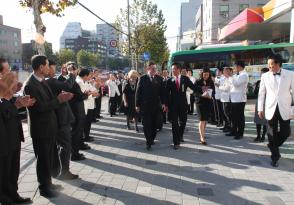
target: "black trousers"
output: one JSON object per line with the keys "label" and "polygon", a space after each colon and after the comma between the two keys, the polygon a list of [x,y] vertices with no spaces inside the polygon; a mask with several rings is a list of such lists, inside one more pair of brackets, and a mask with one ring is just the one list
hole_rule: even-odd
{"label": "black trousers", "polygon": [[117,97],[116,96],[114,97],[110,97],[109,100],[109,113],[110,115],[114,115],[116,113],[117,107]]}
{"label": "black trousers", "polygon": [[11,199],[18,197],[18,192],[17,194],[18,188],[18,181],[20,169],[20,152],[21,148],[19,143],[18,148],[10,153],[10,154],[3,158],[2,158],[0,175],[2,175],[1,179],[0,180],[1,189],[0,194],[1,194]]}
{"label": "black trousers", "polygon": [[72,132],[72,154],[73,156],[77,156],[79,154],[79,150],[81,143],[82,145],[83,139],[83,134],[85,123],[85,113],[83,109],[82,108],[79,112],[73,111],[75,117],[75,121],[72,125],[72,129],[71,134]]}
{"label": "black trousers", "polygon": [[91,127],[92,122],[94,115],[94,109],[88,109],[85,122],[84,131],[84,137],[85,139],[89,138]]}
{"label": "black trousers", "polygon": [[172,109],[171,114],[172,125],[173,141],[174,145],[180,145],[180,142],[183,138],[183,136],[187,120],[187,109]]}
{"label": "black trousers", "polygon": [[218,124],[223,124],[224,118],[224,112],[222,102],[220,100],[216,100],[217,117],[217,119]]}
{"label": "black trousers", "polygon": [[39,189],[47,189],[52,184],[51,177],[52,160],[55,141],[55,140],[52,136],[52,138],[41,139],[35,138],[32,139],[34,151],[37,161],[36,165],[37,177],[39,184]]}
{"label": "black trousers", "polygon": [[227,128],[231,128],[231,103],[229,102],[223,102],[222,105],[224,113],[224,119],[225,123],[224,127]]}
{"label": "black trousers", "polygon": [[95,98],[95,105],[94,114],[94,118],[98,118],[100,116],[101,112],[101,107],[102,97],[99,97]]}
{"label": "black trousers", "polygon": [[290,124],[290,120],[283,120],[280,114],[278,106],[277,105],[276,110],[272,119],[268,121],[268,134],[269,146],[271,153],[271,158],[274,162],[275,161],[279,160],[280,156],[279,148],[287,139],[290,135],[291,133]]}
{"label": "black trousers", "polygon": [[190,96],[190,104],[188,108],[188,112],[189,114],[193,114],[194,113],[194,109],[195,97],[192,93]]}
{"label": "black trousers", "polygon": [[8,197],[7,193],[8,191],[9,181],[7,167],[7,160],[9,156],[10,155],[2,155],[4,156],[0,156],[0,204],[4,204],[9,202],[7,201],[10,201],[10,197]]}
{"label": "black trousers", "polygon": [[60,162],[61,166],[61,174],[65,173],[69,171],[70,161],[71,152],[72,148],[72,140],[71,131],[71,127],[70,125],[60,127],[58,132],[57,143],[60,148],[59,155]]}
{"label": "black trousers", "polygon": [[215,98],[213,98],[212,102],[212,106],[211,109],[212,107],[210,114],[210,120],[212,123],[216,123],[217,121],[217,104]]}
{"label": "black trousers", "polygon": [[163,111],[162,112],[162,119],[163,123],[166,123],[167,121],[167,113]]}
{"label": "black trousers", "polygon": [[231,103],[232,107],[232,133],[237,136],[243,136],[244,132],[245,124],[245,112],[244,114],[245,106],[246,102],[242,102],[238,103]]}
{"label": "black trousers", "polygon": [[153,142],[156,137],[157,123],[158,125],[157,120],[159,113],[160,115],[160,111],[159,109],[157,110],[153,110],[143,111],[142,120],[144,135],[146,139],[146,145],[152,145]]}

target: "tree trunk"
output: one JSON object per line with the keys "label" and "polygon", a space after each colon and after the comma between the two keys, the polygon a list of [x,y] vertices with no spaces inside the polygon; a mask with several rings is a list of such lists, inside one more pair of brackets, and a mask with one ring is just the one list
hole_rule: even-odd
{"label": "tree trunk", "polygon": [[[33,13],[34,17],[34,23],[36,28],[36,32],[39,33],[44,39],[44,33],[46,32],[46,28],[43,24],[39,8],[39,0],[32,0]],[[44,44],[39,44],[37,41],[36,44],[37,50],[39,55],[45,55],[45,48]]]}

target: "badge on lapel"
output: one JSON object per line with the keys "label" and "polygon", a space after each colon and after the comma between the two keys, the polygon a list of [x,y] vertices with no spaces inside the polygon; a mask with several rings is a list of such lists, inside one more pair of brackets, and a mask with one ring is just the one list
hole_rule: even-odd
{"label": "badge on lapel", "polygon": [[182,86],[182,92],[185,92],[185,87],[183,83]]}

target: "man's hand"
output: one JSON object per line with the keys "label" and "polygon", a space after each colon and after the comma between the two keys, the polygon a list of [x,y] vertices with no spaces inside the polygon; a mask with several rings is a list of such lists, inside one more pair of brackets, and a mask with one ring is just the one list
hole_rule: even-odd
{"label": "man's hand", "polygon": [[127,109],[128,106],[128,103],[124,101],[124,105]]}
{"label": "man's hand", "polygon": [[166,105],[162,105],[162,108],[163,112],[168,112],[168,107]]}
{"label": "man's hand", "polygon": [[16,92],[19,92],[21,89],[23,85],[21,82],[18,82],[17,84],[17,88]]}
{"label": "man's hand", "polygon": [[264,119],[264,112],[263,111],[259,111],[258,114],[258,115],[260,119]]}
{"label": "man's hand", "polygon": [[33,106],[36,101],[34,98],[30,98],[30,96],[28,95],[24,96],[22,96],[17,98],[15,104],[15,105],[18,109],[24,107],[28,107]]}
{"label": "man's hand", "polygon": [[136,107],[136,112],[139,113],[140,112],[140,108],[138,107]]}
{"label": "man's hand", "polygon": [[68,101],[72,99],[73,98],[73,94],[68,92],[64,92],[60,93],[57,97],[58,101],[61,103],[63,103]]}

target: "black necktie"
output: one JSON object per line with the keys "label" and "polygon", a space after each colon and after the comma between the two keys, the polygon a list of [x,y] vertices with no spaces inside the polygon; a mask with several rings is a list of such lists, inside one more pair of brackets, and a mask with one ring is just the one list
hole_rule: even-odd
{"label": "black necktie", "polygon": [[281,73],[281,72],[277,73],[272,74],[275,76],[279,75],[280,77]]}

